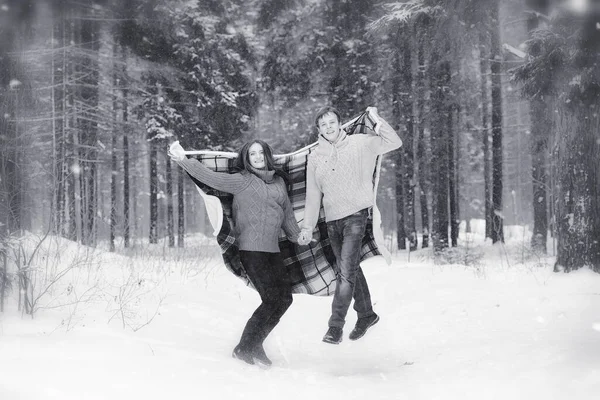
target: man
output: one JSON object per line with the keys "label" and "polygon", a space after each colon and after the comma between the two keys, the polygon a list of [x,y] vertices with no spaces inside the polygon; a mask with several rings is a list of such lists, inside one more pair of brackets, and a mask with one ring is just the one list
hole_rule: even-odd
{"label": "man", "polygon": [[366,135],[360,134],[348,136],[341,127],[339,111],[332,107],[325,107],[316,114],[315,121],[319,135],[318,146],[308,159],[305,215],[298,243],[303,246],[312,240],[312,233],[317,223],[322,199],[327,225],[327,230],[333,252],[336,258],[336,268],[337,282],[332,304],[332,313],[328,323],[329,328],[322,341],[338,345],[342,340],[345,320],[352,298],[358,315],[356,326],[349,336],[349,340],[356,340],[362,337],[370,327],[379,321],[379,317],[373,310],[368,285],[359,264],[361,246],[368,217],[375,200],[373,188],[373,177],[377,156],[399,148],[403,143],[390,125],[378,116],[376,108],[370,107],[367,110],[379,126],[379,135]]}

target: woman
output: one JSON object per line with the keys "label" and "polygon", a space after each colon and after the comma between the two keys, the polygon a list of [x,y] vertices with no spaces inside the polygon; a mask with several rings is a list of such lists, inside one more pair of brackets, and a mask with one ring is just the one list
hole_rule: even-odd
{"label": "woman", "polygon": [[233,174],[214,172],[197,160],[187,158],[182,147],[176,142],[170,148],[170,157],[196,179],[218,190],[233,194],[232,211],[241,262],[249,278],[261,297],[262,302],[247,322],[239,343],[233,350],[233,356],[250,364],[272,365],[263,348],[263,342],[292,303],[291,286],[278,244],[278,236],[282,228],[290,240],[296,242],[300,233],[287,192],[284,172],[276,169],[271,146],[260,140],[254,140],[244,145],[239,152],[235,162],[237,172]]}

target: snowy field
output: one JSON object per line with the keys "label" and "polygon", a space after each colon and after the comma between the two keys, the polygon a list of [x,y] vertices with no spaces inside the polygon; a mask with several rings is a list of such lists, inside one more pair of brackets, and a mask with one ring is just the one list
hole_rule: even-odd
{"label": "snowy field", "polygon": [[395,253],[390,267],[380,258],[368,260],[363,267],[381,320],[362,340],[351,342],[346,338],[357,318],[351,309],[343,343],[337,346],[320,342],[327,328],[331,297],[294,296],[294,303],[264,346],[274,365],[269,370],[247,365],[230,357],[246,321],[259,302],[258,295],[224,269],[213,246],[197,246],[194,252],[163,248],[116,255],[101,251],[85,252],[86,267],[72,262],[83,255],[74,245],[58,241],[60,264],[46,270],[46,275],[57,276],[68,264],[73,266],[40,298],[35,318],[19,314],[14,291],[0,317],[0,400],[162,399],[386,399],[597,399],[600,392],[600,276],[586,269],[567,274],[552,273],[552,258],[537,257],[526,250],[527,238],[517,230],[507,232],[507,245],[494,246],[466,235],[451,264],[435,263],[429,250]]}

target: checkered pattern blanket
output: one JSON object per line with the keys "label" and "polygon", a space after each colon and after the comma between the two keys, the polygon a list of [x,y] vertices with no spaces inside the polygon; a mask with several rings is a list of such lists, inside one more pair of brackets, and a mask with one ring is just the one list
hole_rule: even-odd
{"label": "checkered pattern blanket", "polygon": [[[288,240],[282,230],[279,240],[279,246],[292,283],[292,292],[323,296],[333,295],[336,286],[335,259],[328,236],[323,208],[321,208],[319,219],[313,236],[316,240],[308,246],[300,246]],[[248,286],[253,287],[240,260],[239,251],[233,231],[232,206],[233,195],[218,191],[189,176],[194,182],[206,204],[209,218],[214,229],[226,268],[245,282]],[[292,153],[275,156],[275,160],[290,177],[290,182],[288,194],[292,203],[296,218],[299,223],[304,216],[307,157],[316,148],[317,142],[304,148]],[[383,245],[378,211],[376,205],[370,214],[361,250],[361,260],[377,255],[383,255],[389,261],[389,255]],[[231,172],[236,153],[205,151],[187,151],[186,154],[195,157],[214,171],[227,173]],[[348,134],[377,133],[376,122],[368,112],[364,112],[342,126]],[[374,198],[377,190],[380,162],[380,156],[373,176]]]}

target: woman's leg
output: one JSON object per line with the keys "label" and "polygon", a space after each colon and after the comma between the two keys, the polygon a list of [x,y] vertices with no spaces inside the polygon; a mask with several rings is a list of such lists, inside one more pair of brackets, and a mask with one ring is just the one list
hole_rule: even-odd
{"label": "woman's leg", "polygon": [[266,338],[277,325],[282,317],[293,302],[291,282],[282,258],[280,253],[270,253],[268,269],[271,273],[272,278],[271,282],[273,286],[272,291],[273,295],[270,300],[273,301],[273,311],[266,323],[260,337],[257,338],[257,346],[262,344]]}
{"label": "woman's leg", "polygon": [[268,335],[278,323],[281,317],[292,303],[291,287],[287,272],[279,253],[272,253],[240,251],[240,259],[250,279],[261,297],[262,303],[255,311],[248,321],[243,332],[238,347],[244,351],[252,351],[258,348],[262,353],[262,344]]}

